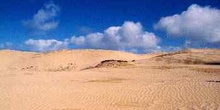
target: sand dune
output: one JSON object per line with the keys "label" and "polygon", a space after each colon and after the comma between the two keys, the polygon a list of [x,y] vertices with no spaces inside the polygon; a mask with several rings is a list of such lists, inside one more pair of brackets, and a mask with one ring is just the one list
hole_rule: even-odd
{"label": "sand dune", "polygon": [[216,65],[220,65],[220,50],[214,49],[187,49],[189,50],[185,50],[171,53],[162,54],[157,56],[152,59],[154,59],[158,61],[164,61],[169,63],[169,62],[173,63],[177,63],[194,64],[205,64]]}
{"label": "sand dune", "polygon": [[57,51],[46,53],[33,53],[14,51],[2,51],[0,54],[1,56],[5,56],[0,59],[3,63],[4,67],[0,68],[1,69],[7,69],[11,70],[11,68],[24,70],[29,70],[48,71],[57,71],[74,70],[78,70],[91,66],[93,66],[99,63],[104,60],[112,59],[119,60],[128,60],[138,59],[137,55],[130,53],[117,51],[103,50],[74,50],[72,51],[68,50],[64,50],[62,51]]}
{"label": "sand dune", "polygon": [[0,53],[0,92],[0,110],[220,110],[220,64],[220,50],[212,49],[190,49],[182,51],[169,53],[163,53],[140,55],[125,52],[105,50],[67,50],[44,53],[25,52],[6,50],[1,50]]}
{"label": "sand dune", "polygon": [[20,65],[22,61],[26,60],[27,59],[28,59],[36,53],[28,52],[24,52],[9,50],[1,50],[0,53],[0,62],[1,60],[0,70],[4,69],[2,70],[10,69],[8,70],[17,69],[16,67]]}

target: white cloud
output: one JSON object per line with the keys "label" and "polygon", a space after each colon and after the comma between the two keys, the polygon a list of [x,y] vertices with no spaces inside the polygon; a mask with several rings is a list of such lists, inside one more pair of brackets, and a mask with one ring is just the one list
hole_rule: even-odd
{"label": "white cloud", "polygon": [[180,14],[176,14],[172,16],[169,16],[161,18],[160,20],[155,26],[156,29],[160,29],[165,31],[168,35],[173,36],[181,37],[185,37],[191,42],[196,42],[194,41],[205,43],[219,43],[220,41],[220,10],[206,6],[207,7],[202,7],[198,5],[194,4],[193,4],[185,11]]}
{"label": "white cloud", "polygon": [[74,47],[75,48],[79,48],[100,49],[106,49],[117,50],[128,51],[138,53],[154,52],[159,50],[161,49],[159,45],[158,45],[160,41],[158,37],[153,33],[149,32],[143,30],[142,26],[139,22],[135,23],[130,21],[126,21],[122,26],[112,26],[108,28],[101,33],[98,32],[94,33],[87,34],[86,36],[73,36],[70,38],[63,41],[61,41],[53,39],[40,39],[36,40],[32,39],[25,41],[25,43],[31,51],[37,51],[41,52],[57,50],[68,48],[70,46]]}
{"label": "white cloud", "polygon": [[68,46],[68,42],[67,40],[61,41],[60,41],[53,39],[46,40],[40,39],[38,40],[30,39],[26,41],[25,40],[25,45],[26,45],[33,51],[37,51],[41,52],[50,51],[58,50],[67,48]]}
{"label": "white cloud", "polygon": [[88,34],[85,36],[78,36],[80,37],[73,36],[70,40],[70,42],[79,48],[87,48],[106,49],[121,50],[130,51],[134,51],[139,50],[137,51],[147,52],[156,50],[160,48],[158,45],[159,41],[160,41],[158,38],[155,34],[150,32],[144,31],[142,26],[139,22],[135,23],[130,21],[126,21],[122,26],[113,26],[108,28],[102,33],[92,33]]}
{"label": "white cloud", "polygon": [[59,14],[60,10],[60,8],[52,2],[48,2],[50,3],[45,4],[43,8],[37,11],[37,12],[33,17],[32,19],[28,20],[23,22],[24,25],[32,31],[38,33],[49,31],[56,28],[57,27],[59,22],[56,19]]}

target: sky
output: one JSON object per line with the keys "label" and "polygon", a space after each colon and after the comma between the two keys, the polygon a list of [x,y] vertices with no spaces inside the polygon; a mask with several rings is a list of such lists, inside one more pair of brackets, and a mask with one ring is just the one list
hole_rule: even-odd
{"label": "sky", "polygon": [[0,49],[7,49],[27,51],[43,52],[67,49],[102,49],[126,51],[136,53],[145,53],[163,51],[175,51],[188,48],[220,48],[220,0],[0,0]]}

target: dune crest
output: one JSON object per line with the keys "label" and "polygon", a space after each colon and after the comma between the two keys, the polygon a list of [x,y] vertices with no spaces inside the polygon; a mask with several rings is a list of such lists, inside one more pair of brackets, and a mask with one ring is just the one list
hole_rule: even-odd
{"label": "dune crest", "polygon": [[[98,50],[87,49],[83,50],[68,50],[56,51],[45,53],[23,52],[19,51],[5,50],[1,50],[0,53],[2,65],[0,66],[0,70],[10,69],[9,70],[15,69],[19,70],[50,71],[64,71],[79,70],[90,67],[93,67],[99,64],[102,64],[103,61],[114,60],[115,68],[116,66],[117,60],[127,61],[131,62],[132,61],[144,61],[148,63],[150,63],[150,61],[163,62],[172,63],[195,64],[219,65],[220,65],[220,50],[214,49],[189,49],[176,52],[166,53],[149,54],[139,55],[131,53],[117,51],[105,50]],[[105,64],[106,66],[106,61]]]}

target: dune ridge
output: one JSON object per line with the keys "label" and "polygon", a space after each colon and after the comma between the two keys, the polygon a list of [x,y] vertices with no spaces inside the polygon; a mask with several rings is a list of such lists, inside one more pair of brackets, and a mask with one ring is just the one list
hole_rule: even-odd
{"label": "dune ridge", "polygon": [[45,53],[41,53],[27,52],[7,50],[2,50],[0,51],[0,55],[3,56],[0,60],[2,64],[0,69],[9,69],[28,70],[51,71],[65,71],[78,70],[94,66],[106,60],[122,60],[131,62],[132,60],[135,61],[148,61],[146,62],[154,61],[158,62],[160,61],[170,63],[174,63],[195,64],[220,65],[220,50],[216,49],[189,49],[176,52],[167,53],[145,54],[140,55],[126,52],[106,50],[98,50],[87,49],[83,50],[66,50],[56,51]]}
{"label": "dune ridge", "polygon": [[56,51],[45,53],[38,53],[26,52],[3,50],[0,54],[1,56],[5,56],[6,57],[0,59],[0,61],[4,61],[3,62],[4,67],[0,68],[1,69],[12,69],[10,68],[25,70],[32,70],[47,71],[51,71],[80,70],[80,69],[95,65],[99,63],[104,60],[112,59],[119,60],[129,60],[136,59],[138,55],[137,55],[130,53],[117,51],[103,50],[92,50],[86,49],[88,50],[68,50]]}

